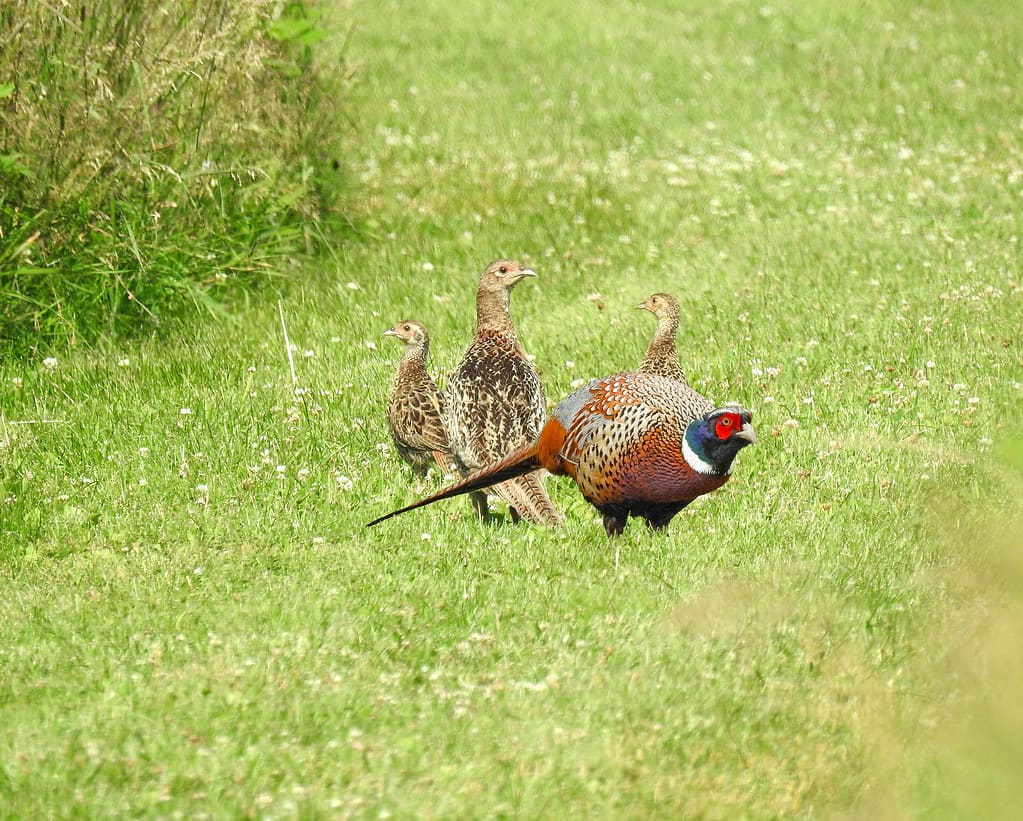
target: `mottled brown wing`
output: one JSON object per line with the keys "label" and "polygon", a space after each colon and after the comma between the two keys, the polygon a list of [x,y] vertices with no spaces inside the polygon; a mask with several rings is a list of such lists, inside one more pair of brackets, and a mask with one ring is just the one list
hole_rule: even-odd
{"label": "mottled brown wing", "polygon": [[508,453],[535,440],[546,418],[546,404],[542,385],[534,369],[522,353],[513,337],[498,332],[483,332],[477,336],[449,380],[446,397],[446,428],[452,452],[466,469],[477,469],[498,460]]}
{"label": "mottled brown wing", "polygon": [[444,398],[434,382],[424,373],[421,378],[407,380],[390,396],[388,407],[388,423],[396,446],[401,456],[417,467],[424,468],[441,453],[444,457],[443,463],[437,462],[444,471],[452,468],[448,442],[443,420],[444,410]]}

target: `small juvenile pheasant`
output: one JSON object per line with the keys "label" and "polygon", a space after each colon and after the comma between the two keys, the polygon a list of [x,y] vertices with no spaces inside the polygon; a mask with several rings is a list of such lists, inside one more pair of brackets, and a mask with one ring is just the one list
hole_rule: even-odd
{"label": "small juvenile pheasant", "polygon": [[[540,379],[519,343],[509,309],[511,289],[523,279],[536,276],[535,272],[511,260],[499,260],[490,264],[482,274],[477,291],[477,316],[476,333],[469,347],[448,381],[445,397],[446,411],[444,420],[451,451],[460,470],[464,473],[481,468],[530,443],[537,437],[546,417],[546,400]],[[536,524],[557,525],[562,521],[536,472],[524,471],[506,481],[492,483],[492,491],[508,503],[515,518],[521,516]],[[482,491],[489,483],[476,487],[472,502],[481,518],[487,514],[487,498]]]}
{"label": "small juvenile pheasant", "polygon": [[444,404],[443,395],[426,370],[426,361],[429,350],[429,334],[421,323],[411,320],[404,320],[383,332],[383,336],[392,336],[404,343],[405,348],[387,398],[387,419],[390,432],[398,453],[420,475],[425,474],[432,461],[444,472],[452,471],[454,467],[443,422]]}
{"label": "small juvenile pheasant", "polygon": [[679,302],[672,296],[664,293],[655,293],[637,307],[651,312],[658,320],[657,330],[637,370],[641,372],[668,377],[688,385],[686,376],[680,364],[676,346],[676,341],[680,318]]}
{"label": "small juvenile pheasant", "polygon": [[497,482],[504,482],[540,468],[573,478],[584,497],[602,514],[604,527],[609,537],[621,534],[630,515],[644,518],[653,529],[665,529],[673,517],[693,500],[722,486],[729,479],[738,450],[756,442],[750,411],[736,406],[714,408],[708,400],[686,385],[665,377],[634,372],[605,377],[577,390],[558,405],[535,441],[439,492],[413,504],[380,517],[368,524],[373,525],[393,516],[439,500],[474,491]]}

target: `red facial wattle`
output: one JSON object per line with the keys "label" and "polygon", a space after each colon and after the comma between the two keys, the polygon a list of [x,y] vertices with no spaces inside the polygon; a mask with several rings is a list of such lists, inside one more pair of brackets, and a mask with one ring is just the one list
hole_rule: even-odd
{"label": "red facial wattle", "polygon": [[741,429],[742,425],[742,421],[740,415],[736,413],[724,413],[715,420],[714,432],[718,439],[722,441],[726,440],[736,431]]}

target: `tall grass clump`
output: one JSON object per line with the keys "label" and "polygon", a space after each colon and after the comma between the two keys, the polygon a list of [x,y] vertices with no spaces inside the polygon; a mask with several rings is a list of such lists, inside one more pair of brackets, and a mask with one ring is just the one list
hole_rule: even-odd
{"label": "tall grass clump", "polygon": [[154,7],[139,0],[51,3],[17,0],[0,8],[0,344],[42,347],[149,326],[186,305],[217,307],[232,285],[247,286],[265,277],[293,252],[308,247],[336,189],[328,180],[338,167],[337,126],[348,80],[330,20],[314,0],[279,3],[274,0],[180,0]]}

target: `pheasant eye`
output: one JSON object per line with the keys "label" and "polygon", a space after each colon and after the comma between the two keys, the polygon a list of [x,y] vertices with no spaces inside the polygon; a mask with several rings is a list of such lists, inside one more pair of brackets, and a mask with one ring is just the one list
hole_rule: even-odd
{"label": "pheasant eye", "polygon": [[507,274],[508,270],[506,266],[501,266],[498,271],[502,274]]}
{"label": "pheasant eye", "polygon": [[737,417],[733,414],[727,414],[718,418],[715,424],[715,434],[720,440],[725,440],[732,434],[733,430],[737,423]]}

